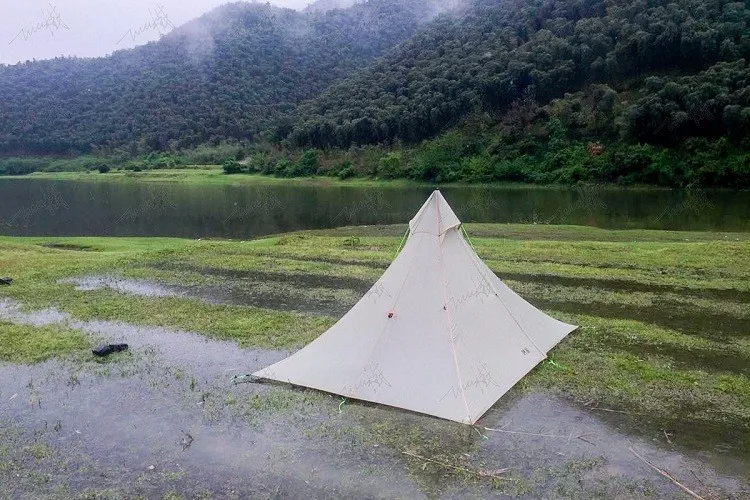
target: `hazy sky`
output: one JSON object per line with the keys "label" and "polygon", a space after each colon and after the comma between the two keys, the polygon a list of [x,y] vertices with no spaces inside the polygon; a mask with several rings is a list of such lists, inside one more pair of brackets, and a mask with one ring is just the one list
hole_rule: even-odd
{"label": "hazy sky", "polygon": [[[103,56],[117,50],[143,44],[149,41],[158,39],[160,35],[220,5],[225,4],[227,0],[0,0],[0,63],[11,64],[32,59],[44,59],[62,55],[93,56]],[[269,0],[274,5],[301,9],[313,0]]]}

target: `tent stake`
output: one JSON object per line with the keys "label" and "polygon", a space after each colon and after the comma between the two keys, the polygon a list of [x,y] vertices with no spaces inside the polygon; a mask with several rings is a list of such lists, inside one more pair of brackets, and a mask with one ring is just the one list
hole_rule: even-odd
{"label": "tent stake", "polygon": [[493,432],[497,432],[511,434],[526,435],[539,437],[562,438],[569,438],[569,436],[558,435],[550,434],[544,434],[528,432],[516,431],[507,430],[485,427],[484,426],[484,430]]}

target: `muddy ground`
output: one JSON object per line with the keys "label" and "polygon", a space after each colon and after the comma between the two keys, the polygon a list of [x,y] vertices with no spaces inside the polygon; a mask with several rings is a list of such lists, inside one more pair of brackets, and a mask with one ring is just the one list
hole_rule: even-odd
{"label": "muddy ground", "polygon": [[[234,377],[257,370],[286,356],[289,352],[243,349],[230,342],[212,341],[194,333],[122,323],[77,321],[53,309],[26,313],[9,300],[0,303],[0,319],[37,325],[63,323],[103,342],[127,342],[132,349],[104,360],[50,361],[31,366],[0,364],[0,416],[2,498],[72,497],[379,498],[471,498],[516,496],[532,498],[684,498],[687,494],[636,455],[677,476],[676,480],[707,498],[748,498],[749,463],[714,451],[691,452],[637,435],[625,415],[585,407],[544,393],[519,394],[513,390],[485,415],[474,428],[400,410],[344,400],[324,393],[273,384],[237,383]],[[141,283],[120,289],[135,293],[149,287]]]}

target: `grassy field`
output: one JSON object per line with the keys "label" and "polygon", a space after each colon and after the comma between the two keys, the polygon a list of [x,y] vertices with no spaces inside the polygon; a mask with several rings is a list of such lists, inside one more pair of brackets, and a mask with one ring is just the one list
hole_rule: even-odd
{"label": "grassy field", "polygon": [[[623,413],[632,425],[658,433],[675,431],[685,437],[681,442],[700,449],[724,443],[745,457],[750,451],[750,234],[649,231],[612,231],[586,227],[468,224],[467,230],[478,253],[505,282],[532,303],[558,318],[581,326],[550,353],[553,363],[545,362],[519,383],[520,391],[546,391],[561,394],[591,408]],[[53,307],[80,320],[100,319],[179,328],[214,338],[231,340],[243,347],[298,348],[322,333],[376,281],[395,254],[404,226],[390,226],[295,233],[246,242],[185,240],[162,238],[0,238],[0,274],[14,277],[13,285],[0,288],[0,300],[7,297],[30,311]],[[18,326],[2,323],[0,327],[0,360],[21,363],[84,352],[90,346],[79,332],[49,327]],[[158,283],[188,292],[180,296],[138,296],[107,288],[81,292],[65,280],[93,275],[114,277],[129,282]],[[213,294],[222,300],[200,300]]]}
{"label": "grassy field", "polygon": [[[221,166],[215,165],[196,165],[183,168],[146,170],[139,172],[124,170],[114,170],[104,174],[93,171],[36,172],[26,175],[14,176],[6,175],[0,177],[7,180],[20,179],[34,179],[54,181],[123,182],[176,182],[190,184],[217,184],[221,185],[266,184],[329,185],[393,188],[407,186],[423,186],[436,187],[434,183],[410,179],[384,179],[357,177],[342,180],[336,177],[319,175],[302,177],[285,178],[259,174],[225,174]],[[503,182],[487,183],[452,182],[454,183],[440,183],[440,186],[458,185],[463,186],[512,186],[519,189],[559,189],[564,186],[552,184],[544,185],[538,184]],[[663,190],[667,188],[644,185],[629,186],[635,189]],[[621,186],[611,186],[611,189],[628,189]]]}
{"label": "grassy field", "polygon": [[190,184],[281,184],[326,185],[368,186],[395,187],[409,185],[431,185],[427,183],[405,179],[393,180],[382,180],[359,178],[340,180],[334,177],[316,176],[293,178],[280,178],[272,176],[257,174],[244,174],[226,175],[221,166],[211,165],[201,165],[188,168],[147,170],[139,172],[120,170],[112,171],[105,174],[101,174],[95,171],[79,172],[35,172],[27,175],[17,176],[3,176],[2,179],[38,179],[58,181],[70,180],[95,182],[100,181],[137,182],[178,182]]}

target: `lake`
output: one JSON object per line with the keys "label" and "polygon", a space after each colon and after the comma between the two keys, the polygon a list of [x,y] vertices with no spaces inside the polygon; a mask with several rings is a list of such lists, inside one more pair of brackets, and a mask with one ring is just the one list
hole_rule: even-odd
{"label": "lake", "polygon": [[[427,186],[385,186],[307,185],[299,182],[233,185],[166,183],[56,181],[23,179],[0,179],[0,234],[31,236],[168,236],[192,238],[216,237],[241,239],[297,230],[328,228],[343,226],[405,223],[412,217],[433,189]],[[750,192],[720,190],[682,191],[594,186],[576,188],[511,186],[473,187],[450,186],[440,189],[462,221],[543,224],[573,224],[622,229],[635,228],[724,231],[750,231]]]}

